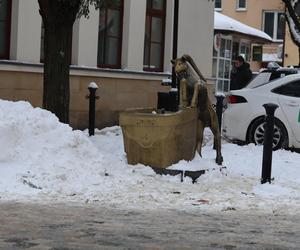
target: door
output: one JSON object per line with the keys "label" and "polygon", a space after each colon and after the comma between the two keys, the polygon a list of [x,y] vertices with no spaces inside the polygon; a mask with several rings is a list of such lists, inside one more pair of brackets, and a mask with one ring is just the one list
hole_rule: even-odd
{"label": "door", "polygon": [[219,38],[219,47],[217,48],[214,47],[213,58],[213,72],[212,76],[216,78],[216,92],[222,92],[226,93],[229,91],[230,87],[230,77],[231,65],[232,43],[232,37],[230,36],[226,36],[220,35]]}
{"label": "door", "polygon": [[299,143],[300,141],[300,80],[296,81],[290,82],[277,88],[273,90],[273,92],[279,94],[278,96],[278,100],[281,108],[292,130],[294,136]]}

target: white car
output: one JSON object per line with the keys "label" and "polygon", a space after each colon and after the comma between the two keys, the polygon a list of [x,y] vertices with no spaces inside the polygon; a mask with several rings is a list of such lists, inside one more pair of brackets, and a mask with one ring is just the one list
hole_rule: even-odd
{"label": "white car", "polygon": [[274,149],[289,147],[300,148],[300,74],[292,74],[252,88],[247,88],[231,91],[228,97],[228,108],[224,111],[222,128],[223,136],[233,141],[240,141],[249,142],[257,144],[263,144],[264,130],[264,118],[266,113],[263,104],[272,103],[279,105],[275,112],[275,122],[273,144]]}

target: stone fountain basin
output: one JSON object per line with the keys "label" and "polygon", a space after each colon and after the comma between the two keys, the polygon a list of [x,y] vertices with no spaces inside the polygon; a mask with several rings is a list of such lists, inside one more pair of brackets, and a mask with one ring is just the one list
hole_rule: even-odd
{"label": "stone fountain basin", "polygon": [[148,108],[146,109],[132,109],[124,111],[120,113],[119,121],[123,134],[124,146],[128,163],[134,165],[139,163],[156,168],[166,168],[173,164],[174,164],[181,160],[192,160],[195,154],[196,142],[197,114],[197,110],[193,108],[189,108],[175,112],[167,112],[163,114],[158,110],[154,108]]}

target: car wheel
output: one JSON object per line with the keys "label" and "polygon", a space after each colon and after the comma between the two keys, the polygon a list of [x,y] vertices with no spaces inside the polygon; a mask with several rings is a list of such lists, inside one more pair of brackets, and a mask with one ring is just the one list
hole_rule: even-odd
{"label": "car wheel", "polygon": [[[254,143],[257,145],[262,145],[264,142],[264,136],[265,126],[266,124],[264,118],[260,118],[254,121],[250,128],[249,133],[249,139],[248,137],[249,142]],[[274,132],[273,143],[273,150],[276,150],[281,148],[285,148],[287,145],[287,141],[288,139],[286,130],[284,126],[279,120],[275,118]]]}

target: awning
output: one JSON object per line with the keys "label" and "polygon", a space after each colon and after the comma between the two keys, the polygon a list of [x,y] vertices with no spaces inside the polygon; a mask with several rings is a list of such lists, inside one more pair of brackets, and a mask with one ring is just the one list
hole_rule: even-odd
{"label": "awning", "polygon": [[272,42],[272,38],[269,35],[262,31],[242,23],[234,19],[215,11],[214,14],[214,30],[224,32],[228,34],[229,33],[235,33],[254,38],[256,42],[260,41],[265,43]]}

